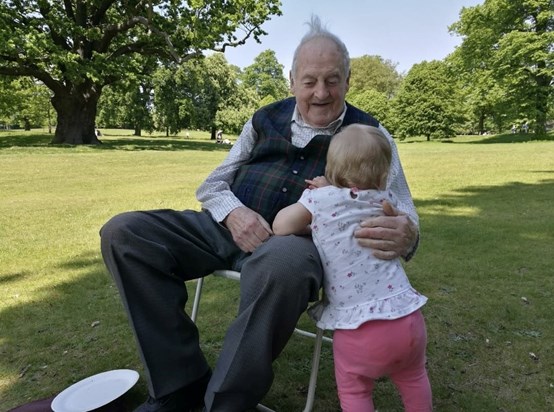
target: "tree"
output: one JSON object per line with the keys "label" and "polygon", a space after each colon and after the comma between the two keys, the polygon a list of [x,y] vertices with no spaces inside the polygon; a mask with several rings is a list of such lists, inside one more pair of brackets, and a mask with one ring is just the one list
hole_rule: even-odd
{"label": "tree", "polygon": [[445,59],[450,71],[450,79],[455,82],[461,97],[458,101],[464,116],[464,121],[457,130],[458,134],[478,133],[482,134],[489,130],[494,130],[500,134],[505,128],[516,116],[513,112],[513,107],[510,103],[510,91],[505,89],[495,78],[494,74],[490,69],[482,68],[475,70],[466,70],[460,58],[459,48]]}
{"label": "tree", "polygon": [[554,73],[554,9],[552,0],[485,0],[483,4],[468,8],[463,8],[460,14],[460,20],[450,27],[451,31],[464,37],[460,49],[460,55],[467,69],[478,73],[483,70],[489,70],[504,89],[510,91],[506,96],[518,118],[531,120],[532,126],[537,134],[544,134],[546,130],[546,122],[553,103],[554,89],[553,85]]}
{"label": "tree", "polygon": [[190,118],[181,115],[181,112],[189,113],[193,103],[189,101],[189,107],[183,107],[186,102],[184,100],[184,90],[177,83],[175,76],[176,68],[172,66],[168,67],[161,67],[155,72],[153,77],[154,93],[154,113],[153,113],[155,128],[158,130],[165,131],[166,135],[178,133],[184,124],[190,124]]}
{"label": "tree", "polygon": [[363,55],[365,56],[351,59],[351,69],[350,86],[346,98],[348,102],[371,114],[381,122],[386,125],[389,131],[393,134],[393,123],[391,117],[391,99],[397,91],[402,81],[402,77],[396,70],[396,65],[390,61],[382,59],[380,56],[375,56]]}
{"label": "tree", "polygon": [[257,41],[265,33],[260,27],[271,15],[280,14],[278,0],[239,0],[231,1],[207,0],[179,1],[165,0],[131,1],[115,0],[5,0],[0,3],[0,74],[15,76],[31,76],[43,82],[53,92],[52,103],[57,113],[57,125],[53,143],[68,143],[72,144],[97,143],[94,127],[98,101],[104,87],[141,70],[138,56],[154,56],[163,61],[174,60],[181,61],[200,56],[204,50],[223,50],[242,44],[251,37]]}
{"label": "tree", "polygon": [[232,133],[239,134],[246,122],[262,104],[255,90],[241,83],[238,83],[236,92],[229,97],[224,108],[218,111],[216,117],[216,122],[222,130],[225,130]]}
{"label": "tree", "polygon": [[126,78],[121,80],[106,87],[103,92],[98,104],[97,126],[109,126],[119,128],[129,128],[134,129],[134,136],[141,136],[143,130],[150,132],[154,131],[153,114],[152,116],[153,84],[153,74],[157,67],[158,63],[152,56],[138,56],[137,61],[142,69],[138,72],[129,74]]}
{"label": "tree", "polygon": [[392,116],[391,103],[390,99],[383,93],[372,89],[367,89],[350,95],[348,99],[349,102],[365,112],[369,113],[386,126],[389,132],[394,133],[391,117]]}
{"label": "tree", "polygon": [[4,123],[7,126],[17,125],[28,130],[32,127],[41,127],[47,123],[50,129],[51,124],[50,111],[51,107],[50,100],[50,92],[44,85],[28,77],[15,78],[11,77],[0,76],[0,123]]}
{"label": "tree", "polygon": [[424,62],[412,66],[404,80],[401,87],[394,100],[395,122],[394,128],[397,135],[403,138],[423,135],[429,140],[433,138],[447,138],[455,135],[455,127],[460,118],[457,110],[456,91],[454,87],[455,83],[449,78],[446,63],[440,61]]}
{"label": "tree", "polygon": [[246,67],[240,77],[245,86],[254,89],[259,97],[259,100],[269,103],[285,98],[289,93],[289,88],[287,80],[283,74],[283,65],[279,63],[273,50],[268,49],[259,54],[255,59],[252,65]]}
{"label": "tree", "polygon": [[227,62],[222,53],[215,53],[202,60],[185,62],[176,72],[177,87],[181,89],[184,94],[179,101],[180,118],[185,117],[189,119],[191,127],[211,131],[211,138],[215,140],[217,127],[216,118],[218,111],[224,109],[230,97],[235,94],[237,85],[236,72]]}
{"label": "tree", "polygon": [[400,85],[403,77],[396,71],[396,65],[389,60],[385,60],[379,56],[373,56],[365,55],[361,57],[351,59],[350,95],[369,90],[374,90],[383,94],[388,98],[392,98]]}

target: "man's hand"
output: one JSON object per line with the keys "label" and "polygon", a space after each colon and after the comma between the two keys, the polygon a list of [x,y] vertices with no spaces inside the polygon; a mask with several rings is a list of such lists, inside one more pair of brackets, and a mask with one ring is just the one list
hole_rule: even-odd
{"label": "man's hand", "polygon": [[385,201],[383,205],[385,216],[381,216],[368,219],[361,223],[361,229],[356,230],[354,234],[361,246],[372,248],[375,257],[388,260],[407,255],[415,245],[417,238],[417,228],[406,215],[402,214],[389,203]]}
{"label": "man's hand", "polygon": [[225,218],[224,223],[231,232],[233,239],[239,248],[245,252],[253,252],[263,242],[273,234],[271,228],[265,219],[261,215],[246,207],[239,207],[230,212],[228,216]]}

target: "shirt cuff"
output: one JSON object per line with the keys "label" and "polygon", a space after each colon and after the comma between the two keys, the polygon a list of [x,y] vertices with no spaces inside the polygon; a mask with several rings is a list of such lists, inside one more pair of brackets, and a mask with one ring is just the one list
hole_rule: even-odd
{"label": "shirt cuff", "polygon": [[203,209],[208,211],[211,215],[214,220],[220,223],[228,216],[230,212],[239,207],[245,206],[238,199],[233,196],[222,196],[211,199],[203,204],[202,207]]}

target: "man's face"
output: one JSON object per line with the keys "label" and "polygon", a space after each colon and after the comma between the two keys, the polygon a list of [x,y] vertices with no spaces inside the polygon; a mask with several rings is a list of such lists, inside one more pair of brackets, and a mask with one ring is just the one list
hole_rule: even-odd
{"label": "man's face", "polygon": [[302,46],[297,57],[296,73],[290,73],[291,91],[295,95],[298,109],[304,121],[313,127],[324,127],[338,118],[344,107],[345,96],[349,86],[349,73],[343,73],[342,57],[336,45],[329,39],[314,39]]}

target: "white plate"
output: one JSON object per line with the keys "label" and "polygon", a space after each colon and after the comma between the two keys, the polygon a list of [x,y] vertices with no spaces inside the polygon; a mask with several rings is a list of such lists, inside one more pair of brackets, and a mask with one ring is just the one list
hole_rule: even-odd
{"label": "white plate", "polygon": [[50,406],[54,412],[84,412],[96,409],[107,404],[123,395],[126,392],[137,382],[139,375],[135,370],[121,369],[104,372],[94,375],[84,379],[70,386],[55,397]]}

